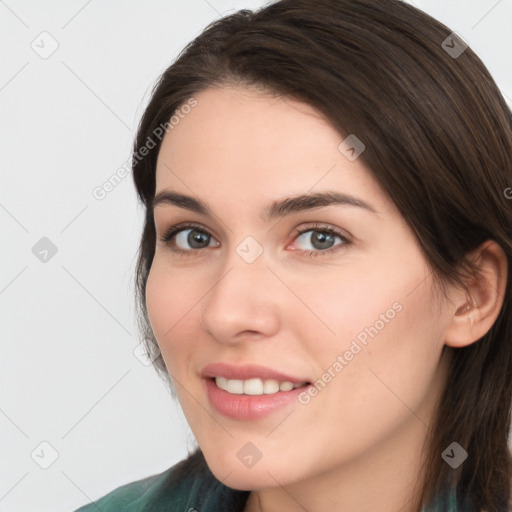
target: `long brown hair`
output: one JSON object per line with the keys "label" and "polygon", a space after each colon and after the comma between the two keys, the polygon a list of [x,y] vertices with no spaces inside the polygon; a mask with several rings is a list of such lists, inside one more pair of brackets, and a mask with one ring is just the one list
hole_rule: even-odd
{"label": "long brown hair", "polygon": [[[305,102],[319,110],[344,137],[354,133],[367,146],[361,157],[414,232],[441,291],[444,283],[460,283],[479,270],[467,260],[468,253],[490,238],[498,242],[507,255],[508,269],[512,268],[512,204],[506,191],[512,192],[512,114],[484,64],[468,46],[459,56],[447,51],[446,40],[454,47],[450,29],[425,13],[399,0],[282,0],[257,11],[243,10],[212,23],[185,48],[158,80],[142,118],[134,145],[134,155],[138,156],[150,137],[196,94],[208,88],[234,84],[254,87]],[[445,346],[443,350],[452,352],[448,379],[428,436],[426,463],[418,504],[426,504],[448,484],[456,485],[460,504],[465,500],[476,510],[503,512],[510,506],[512,461],[508,443],[512,397],[512,285],[509,277],[502,309],[493,327],[478,341],[458,350]],[[145,300],[146,281],[153,260],[156,238],[152,206],[160,138],[144,158],[133,159],[133,180],[146,212],[136,271],[137,314],[140,332],[147,343],[156,343],[149,323]],[[440,455],[455,440],[470,454],[467,460],[454,471]],[[153,362],[173,390],[162,356]]]}

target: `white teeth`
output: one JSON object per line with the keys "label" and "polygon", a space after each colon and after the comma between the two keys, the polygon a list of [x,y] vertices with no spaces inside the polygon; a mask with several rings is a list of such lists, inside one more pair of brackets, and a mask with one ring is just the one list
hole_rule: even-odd
{"label": "white teeth", "polygon": [[216,384],[220,389],[227,390],[227,378],[221,377],[216,377],[215,380]]}
{"label": "white teeth", "polygon": [[289,391],[293,389],[293,383],[288,381],[283,381],[285,382],[280,383],[279,387],[280,391]]}
{"label": "white teeth", "polygon": [[231,380],[225,379],[227,380],[226,387],[226,391],[233,394],[243,394],[244,392],[244,385],[242,380]]}
{"label": "white teeth", "polygon": [[302,386],[306,383],[293,383],[289,381],[280,382],[274,379],[263,380],[259,378],[254,378],[246,380],[228,379],[224,377],[216,377],[215,380],[217,386],[221,389],[233,394],[259,395],[266,394],[273,394],[282,391],[288,391]]}
{"label": "white teeth", "polygon": [[278,380],[270,379],[269,380],[265,380],[263,384],[263,392],[266,394],[271,394],[276,393],[278,392],[280,388]]}
{"label": "white teeth", "polygon": [[243,388],[244,394],[253,395],[260,395],[264,393],[264,386],[262,380],[258,378],[253,378],[243,382]]}

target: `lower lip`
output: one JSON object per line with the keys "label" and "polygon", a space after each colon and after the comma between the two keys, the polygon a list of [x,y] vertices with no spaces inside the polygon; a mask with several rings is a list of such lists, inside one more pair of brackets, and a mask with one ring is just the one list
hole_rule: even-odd
{"label": "lower lip", "polygon": [[206,389],[210,402],[215,409],[222,414],[228,417],[243,420],[255,420],[265,417],[297,400],[297,396],[310,386],[307,385],[287,391],[282,391],[272,394],[255,395],[233,394],[219,388],[211,378],[204,378]]}

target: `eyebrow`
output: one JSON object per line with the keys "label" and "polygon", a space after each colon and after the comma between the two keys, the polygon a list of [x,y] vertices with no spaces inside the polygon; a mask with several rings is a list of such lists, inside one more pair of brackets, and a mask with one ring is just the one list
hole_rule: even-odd
{"label": "eyebrow", "polygon": [[[359,198],[347,194],[331,191],[308,194],[301,194],[284,199],[275,201],[268,206],[261,214],[262,219],[266,221],[317,208],[333,205],[337,205],[357,207],[378,215],[378,213],[373,206]],[[203,215],[210,216],[210,208],[205,202],[190,196],[168,190],[163,190],[156,195],[152,202],[153,210],[156,206],[165,205],[172,205],[198,213]]]}

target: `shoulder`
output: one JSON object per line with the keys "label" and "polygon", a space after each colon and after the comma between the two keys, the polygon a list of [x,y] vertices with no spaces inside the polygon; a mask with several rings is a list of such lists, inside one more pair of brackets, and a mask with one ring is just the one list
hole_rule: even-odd
{"label": "shoulder", "polygon": [[179,510],[185,512],[221,512],[242,512],[250,492],[235,490],[224,485],[212,474],[205,462],[200,450],[163,472],[116,488],[106,495],[76,510],[75,512],[121,512],[168,512],[172,510]]}
{"label": "shoulder", "polygon": [[[438,492],[428,506],[422,507],[421,512],[486,512],[486,510],[477,510],[471,503],[468,495],[458,491],[457,485],[451,485],[446,484],[442,491]],[[508,512],[512,512],[512,503],[510,503]],[[504,508],[502,512],[507,512]]]}
{"label": "shoulder", "polygon": [[[169,499],[169,505],[178,505],[181,499],[180,486],[167,487],[166,484],[172,477],[176,470],[176,466],[174,466],[159,474],[150,476],[140,480],[125,484],[116,488],[104,496],[78,509],[76,512],[98,512],[98,510],[105,512],[123,511],[128,512],[143,511],[148,504],[154,504],[165,493]],[[167,488],[167,492],[163,491]]]}

